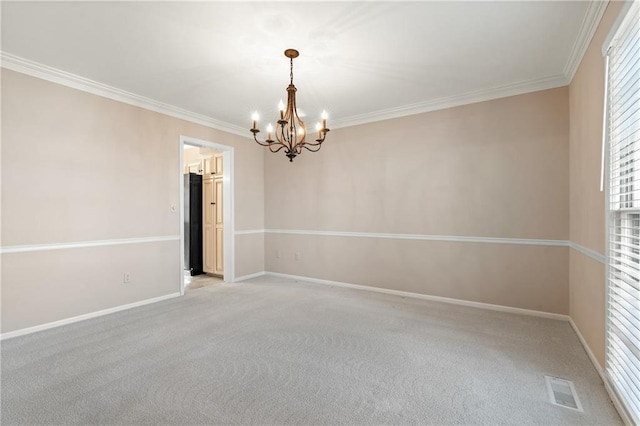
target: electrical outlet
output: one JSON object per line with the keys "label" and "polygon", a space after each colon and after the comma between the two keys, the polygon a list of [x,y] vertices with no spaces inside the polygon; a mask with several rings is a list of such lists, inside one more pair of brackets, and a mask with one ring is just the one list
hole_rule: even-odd
{"label": "electrical outlet", "polygon": [[130,283],[131,281],[131,277],[129,273],[127,272],[126,271],[123,275],[123,283]]}
{"label": "electrical outlet", "polygon": [[298,261],[301,259],[301,253],[299,252],[295,252],[295,260]]}

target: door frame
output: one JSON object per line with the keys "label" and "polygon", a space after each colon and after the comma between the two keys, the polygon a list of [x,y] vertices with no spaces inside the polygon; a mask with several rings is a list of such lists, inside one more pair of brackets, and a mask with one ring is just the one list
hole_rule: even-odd
{"label": "door frame", "polygon": [[184,274],[184,242],[185,238],[184,231],[184,156],[183,154],[185,145],[213,149],[222,152],[223,156],[223,229],[224,235],[223,240],[223,245],[224,269],[223,278],[225,282],[235,282],[235,242],[234,233],[235,227],[234,222],[235,218],[234,199],[234,147],[225,145],[188,136],[181,135],[179,143],[179,190],[180,196],[179,200],[180,234],[180,294],[184,295],[185,291]]}

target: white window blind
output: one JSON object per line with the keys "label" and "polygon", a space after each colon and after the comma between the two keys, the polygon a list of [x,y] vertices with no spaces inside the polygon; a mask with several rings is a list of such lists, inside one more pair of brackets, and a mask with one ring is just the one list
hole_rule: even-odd
{"label": "white window blind", "polygon": [[609,216],[607,286],[606,369],[608,379],[634,422],[640,424],[640,2],[635,2],[628,11],[612,42],[608,54],[608,105],[609,157]]}

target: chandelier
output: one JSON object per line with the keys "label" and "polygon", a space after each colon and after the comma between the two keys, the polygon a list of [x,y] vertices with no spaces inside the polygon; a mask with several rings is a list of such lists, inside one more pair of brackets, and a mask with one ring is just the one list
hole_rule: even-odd
{"label": "chandelier", "polygon": [[[255,140],[258,144],[269,148],[272,153],[276,153],[283,149],[290,162],[298,155],[302,153],[303,148],[316,153],[321,147],[321,145],[330,129],[326,128],[326,121],[328,117],[326,111],[321,114],[322,123],[318,122],[316,126],[317,136],[315,142],[307,140],[307,131],[304,123],[298,115],[296,104],[296,88],[293,83],[293,59],[299,56],[299,52],[294,49],[286,49],[284,55],[290,59],[290,83],[287,89],[287,100],[286,109],[281,99],[279,104],[280,116],[275,130],[270,122],[267,127],[267,138],[263,143],[258,139],[257,135],[260,131],[257,127],[257,121],[260,119],[256,111],[252,117],[253,123],[252,132]],[[275,140],[272,138],[275,134]]]}

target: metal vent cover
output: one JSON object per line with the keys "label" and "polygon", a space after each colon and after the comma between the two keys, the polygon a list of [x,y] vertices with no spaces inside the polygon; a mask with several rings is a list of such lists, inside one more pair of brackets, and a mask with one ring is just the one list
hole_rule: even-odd
{"label": "metal vent cover", "polygon": [[565,379],[544,375],[550,402],[553,403],[552,404],[578,411],[583,412],[582,406],[576,392],[573,382]]}

